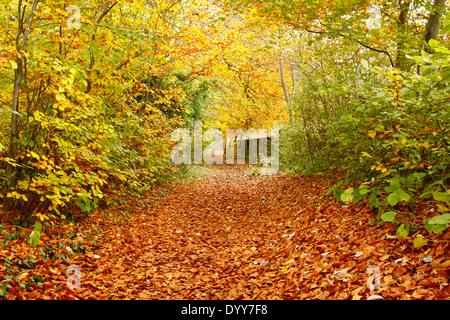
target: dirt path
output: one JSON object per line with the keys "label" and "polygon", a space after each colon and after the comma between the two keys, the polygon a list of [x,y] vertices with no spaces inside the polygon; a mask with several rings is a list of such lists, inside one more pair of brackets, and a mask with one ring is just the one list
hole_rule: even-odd
{"label": "dirt path", "polygon": [[[132,299],[366,299],[373,294],[387,299],[441,299],[450,297],[448,289],[449,263],[448,241],[437,242],[418,250],[413,249],[411,241],[395,239],[385,235],[394,233],[392,225],[370,226],[368,222],[374,218],[370,211],[362,205],[337,203],[332,197],[321,197],[330,186],[319,178],[293,177],[285,175],[269,176],[251,176],[249,167],[221,165],[202,168],[198,179],[172,186],[172,190],[161,188],[144,200],[127,199],[111,213],[99,211],[90,223],[89,228],[79,232],[76,240],[89,238],[90,247],[83,253],[72,256],[69,261],[51,260],[37,265],[35,273],[44,277],[44,286],[25,291],[9,290],[19,298]],[[81,288],[67,291],[65,270],[69,264],[76,265],[81,269]],[[433,258],[427,264],[420,259],[425,255]],[[369,287],[379,285],[377,292]]]}

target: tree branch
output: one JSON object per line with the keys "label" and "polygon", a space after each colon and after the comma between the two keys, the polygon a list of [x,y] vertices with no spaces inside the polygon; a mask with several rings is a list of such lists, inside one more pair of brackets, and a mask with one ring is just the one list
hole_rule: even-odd
{"label": "tree branch", "polygon": [[[95,19],[95,27],[91,40],[92,43],[95,39],[96,33],[98,26],[98,25],[101,21],[106,15],[117,3],[117,2],[111,4],[110,6],[110,1],[105,1],[104,5],[103,6],[103,10],[99,16]],[[92,70],[93,67],[95,63],[95,58],[93,54],[91,48],[90,53],[90,61],[87,72],[87,86],[85,92],[85,93],[89,93],[92,88],[91,85],[92,85],[92,81],[90,77]]]}

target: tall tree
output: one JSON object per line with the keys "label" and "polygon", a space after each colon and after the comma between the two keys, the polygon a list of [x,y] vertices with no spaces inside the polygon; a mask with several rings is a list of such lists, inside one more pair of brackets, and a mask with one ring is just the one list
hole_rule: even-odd
{"label": "tall tree", "polygon": [[286,102],[289,115],[289,122],[292,126],[294,123],[294,119],[293,106],[295,87],[295,79],[293,75],[292,76],[293,79],[292,92],[290,95],[289,92],[287,85],[284,71],[283,54],[282,50],[280,50],[279,59],[280,76],[283,89],[284,95]]}
{"label": "tall tree", "polygon": [[[17,163],[15,163],[19,141],[19,104],[20,94],[22,87],[22,83],[25,77],[26,79],[27,61],[27,45],[34,16],[39,0],[34,0],[26,18],[27,9],[27,5],[23,4],[22,0],[19,0],[17,7],[17,28],[15,40],[16,58],[13,64],[14,72],[14,83],[13,96],[11,110],[10,133],[10,139],[8,153],[10,160],[6,165],[6,190],[7,192],[14,188],[16,183]],[[5,211],[10,210],[10,202],[8,198],[5,202]]]}

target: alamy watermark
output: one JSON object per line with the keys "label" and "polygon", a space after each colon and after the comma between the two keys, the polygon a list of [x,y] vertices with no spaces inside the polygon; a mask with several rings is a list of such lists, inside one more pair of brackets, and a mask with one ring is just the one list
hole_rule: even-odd
{"label": "alamy watermark", "polygon": [[68,278],[66,284],[67,284],[67,288],[71,290],[76,289],[80,289],[81,285],[81,274],[80,267],[76,265],[70,265],[67,269],[67,273],[74,273],[69,277]]}
{"label": "alamy watermark", "polygon": [[68,29],[80,29],[81,27],[81,12],[79,7],[75,5],[70,5],[66,10],[66,11],[69,15],[69,16],[66,22],[66,25]]}
{"label": "alamy watermark", "polygon": [[[172,150],[171,157],[174,164],[178,165],[182,163],[187,164],[223,164],[224,158],[224,154],[226,154],[226,164],[235,164],[235,143],[237,149],[236,156],[237,154],[236,164],[246,164],[246,155],[248,155],[248,164],[257,164],[259,158],[259,162],[265,166],[260,169],[260,174],[265,175],[271,175],[277,173],[279,166],[279,129],[274,129],[269,132],[267,129],[248,129],[246,132],[241,129],[227,129],[225,140],[220,129],[215,128],[206,130],[203,134],[202,121],[194,121],[193,130],[183,129],[176,129],[171,135],[172,142],[181,140]],[[213,141],[203,150],[203,141],[212,141]],[[268,144],[270,140],[270,157],[268,154]]]}
{"label": "alamy watermark", "polygon": [[367,280],[366,283],[369,290],[377,290],[381,288],[381,272],[379,266],[375,265],[372,265],[367,268],[367,273],[371,274],[370,275]]}

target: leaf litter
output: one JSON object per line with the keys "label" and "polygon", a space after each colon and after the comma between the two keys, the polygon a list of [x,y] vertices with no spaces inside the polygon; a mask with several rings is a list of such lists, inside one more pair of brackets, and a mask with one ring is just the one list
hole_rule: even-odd
{"label": "leaf litter", "polygon": [[[168,190],[153,190],[143,198],[129,198],[111,209],[101,209],[73,224],[60,225],[42,233],[42,240],[35,249],[20,238],[1,248],[0,284],[11,286],[3,298],[12,299],[261,299],[354,299],[358,300],[401,299],[449,299],[450,258],[449,233],[429,236],[430,240],[422,247],[415,250],[412,239],[385,238],[395,232],[391,224],[368,224],[375,216],[366,204],[340,203],[331,196],[322,196],[333,182],[319,176],[294,176],[283,174],[272,176],[253,176],[246,165],[234,166],[204,166],[198,179],[174,183]],[[80,289],[69,289],[67,268],[72,265],[78,266],[81,272]],[[27,256],[34,261],[32,266],[24,268],[23,263]],[[76,236],[63,238],[54,236],[62,233]],[[5,241],[6,233],[0,236],[0,241]]]}

